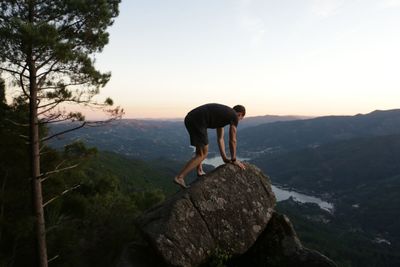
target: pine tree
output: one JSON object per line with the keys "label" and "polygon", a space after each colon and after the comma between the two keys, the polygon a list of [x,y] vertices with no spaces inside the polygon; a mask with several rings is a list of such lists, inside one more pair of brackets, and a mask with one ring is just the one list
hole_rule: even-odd
{"label": "pine tree", "polygon": [[78,112],[66,112],[59,108],[64,103],[75,103],[103,108],[114,118],[120,116],[122,112],[119,108],[107,109],[107,106],[112,105],[112,100],[108,99],[103,103],[94,102],[93,98],[110,79],[110,73],[102,73],[94,68],[94,55],[102,51],[108,40],[107,28],[113,23],[113,19],[118,15],[119,0],[0,0],[0,70],[8,74],[13,80],[14,88],[21,89],[22,98],[29,103],[29,126],[30,164],[34,213],[36,219],[35,228],[38,247],[38,254],[39,266],[43,267],[48,266],[48,262],[46,246],[46,235],[41,183],[44,178],[40,169],[40,146],[44,141],[63,133],[58,133],[51,136],[40,136],[39,125],[60,121],[77,120],[82,123],[69,130],[80,128],[87,124],[83,115]]}

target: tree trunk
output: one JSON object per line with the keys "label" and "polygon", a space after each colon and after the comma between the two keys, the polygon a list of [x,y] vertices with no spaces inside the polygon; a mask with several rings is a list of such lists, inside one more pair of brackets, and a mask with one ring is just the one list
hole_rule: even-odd
{"label": "tree trunk", "polygon": [[30,155],[31,167],[32,189],[33,202],[34,214],[36,221],[35,228],[38,248],[39,264],[40,267],[48,267],[47,258],[46,238],[45,225],[42,191],[42,187],[40,175],[40,162],[39,139],[39,132],[37,112],[37,91],[35,83],[31,83],[30,88]]}
{"label": "tree trunk", "polygon": [[29,101],[30,111],[29,115],[30,119],[29,126],[30,124],[30,161],[32,184],[32,188],[33,208],[35,219],[35,227],[37,243],[39,267],[48,267],[46,240],[45,222],[43,204],[42,187],[40,173],[40,150],[39,148],[40,144],[38,116],[38,107],[37,96],[38,92],[37,85],[36,70],[32,55],[28,53],[28,61],[30,81],[29,87],[30,91],[30,97]]}
{"label": "tree trunk", "polygon": [[[0,216],[0,220],[3,221],[4,216],[5,200],[5,193],[6,183],[8,178],[8,174],[7,169],[4,174],[4,176],[1,188],[1,194],[0,192],[1,198]],[[2,237],[3,229],[1,225],[0,226],[0,244],[2,241]]]}
{"label": "tree trunk", "polygon": [[[5,194],[6,190],[6,185],[8,177],[8,173],[9,172],[5,171],[2,185],[1,186],[1,195],[0,193],[2,200],[1,198],[0,216],[0,220],[3,221],[4,215],[4,208],[6,204],[6,198],[4,194]],[[0,224],[0,243],[3,236],[3,228]]]}

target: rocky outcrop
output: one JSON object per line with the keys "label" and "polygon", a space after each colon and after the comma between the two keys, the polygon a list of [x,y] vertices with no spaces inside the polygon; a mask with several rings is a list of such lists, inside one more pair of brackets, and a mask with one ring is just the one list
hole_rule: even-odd
{"label": "rocky outcrop", "polygon": [[230,164],[220,167],[206,176],[198,180],[187,189],[180,192],[162,204],[149,211],[139,219],[139,225],[154,247],[167,263],[176,266],[196,266],[206,261],[217,248],[234,255],[242,254],[250,248],[264,229],[272,215],[275,202],[275,198],[268,179],[260,170],[253,166],[248,165],[244,172],[234,165]]}
{"label": "rocky outcrop", "polygon": [[289,219],[284,215],[274,212],[266,228],[251,248],[244,254],[230,262],[230,265],[238,267],[245,267],[249,266],[256,267],[278,266],[293,267],[333,267],[337,265],[331,260],[317,251],[303,247]]}
{"label": "rocky outcrop", "polygon": [[[165,266],[193,266],[206,265],[213,256],[218,251],[230,256],[232,266],[295,266],[290,264],[300,263],[323,262],[326,265],[303,265],[307,266],[336,266],[327,264],[330,260],[316,252],[303,248],[289,221],[285,216],[276,214],[273,210],[276,202],[269,179],[255,166],[246,163],[246,171],[231,164],[227,164],[219,167],[204,177],[191,184],[190,188],[180,191],[160,205],[153,208],[138,218],[138,227],[143,233],[153,253],[163,261]],[[252,264],[248,265],[250,258],[257,259]],[[278,262],[289,265],[273,265]],[[141,266],[146,266],[142,261]]]}

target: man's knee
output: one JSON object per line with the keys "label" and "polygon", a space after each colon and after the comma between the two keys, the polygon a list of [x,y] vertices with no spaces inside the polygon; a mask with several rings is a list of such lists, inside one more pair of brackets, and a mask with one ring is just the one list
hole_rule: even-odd
{"label": "man's knee", "polygon": [[207,146],[197,147],[196,152],[196,154],[202,158],[203,159],[205,159],[207,157],[208,151],[208,144]]}
{"label": "man's knee", "polygon": [[208,152],[208,145],[207,145],[203,147],[202,154],[204,160],[207,156]]}

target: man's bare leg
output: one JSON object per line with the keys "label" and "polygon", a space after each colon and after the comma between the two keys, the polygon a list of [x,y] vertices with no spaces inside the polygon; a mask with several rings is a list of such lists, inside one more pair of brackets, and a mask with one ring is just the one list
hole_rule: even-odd
{"label": "man's bare leg", "polygon": [[182,187],[185,188],[187,187],[185,183],[184,179],[189,172],[200,165],[202,161],[206,158],[208,151],[208,145],[204,145],[206,146],[200,146],[196,147],[196,153],[194,157],[187,162],[178,175],[174,178],[174,182],[178,184]]}
{"label": "man's bare leg", "polygon": [[202,166],[202,161],[197,167],[197,176],[200,177],[205,175],[206,174],[203,169]]}
{"label": "man's bare leg", "polygon": [[[199,165],[197,167],[197,176],[204,176],[205,174],[204,170],[203,172],[202,163],[204,161],[201,161]],[[199,149],[197,147],[196,150],[196,154],[201,154],[201,152],[197,150]]]}

